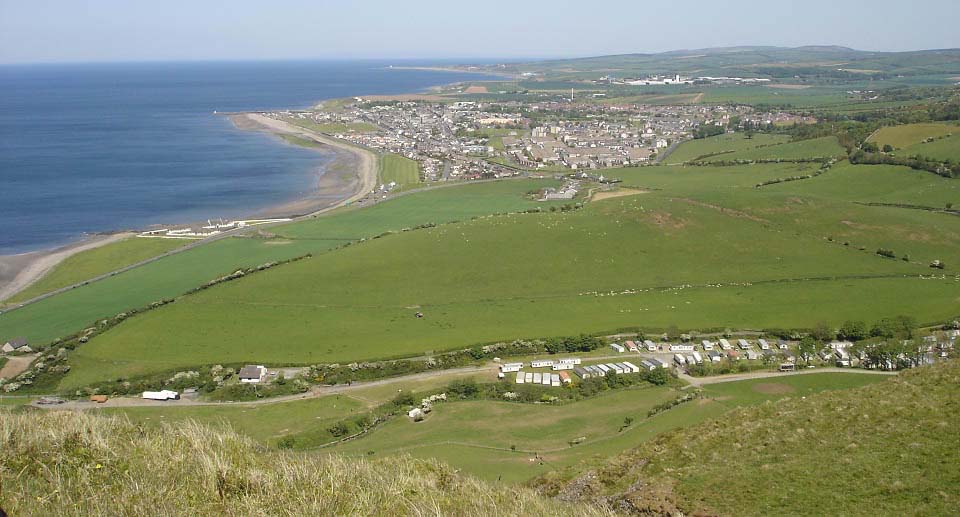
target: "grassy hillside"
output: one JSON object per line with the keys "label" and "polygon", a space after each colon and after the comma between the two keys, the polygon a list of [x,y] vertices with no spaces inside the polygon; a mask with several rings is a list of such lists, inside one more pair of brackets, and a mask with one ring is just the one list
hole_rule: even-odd
{"label": "grassy hillside", "polygon": [[873,142],[881,146],[890,145],[896,148],[906,148],[920,143],[927,138],[935,138],[960,132],[960,125],[946,123],[919,123],[884,127],[869,137],[868,141]]}
{"label": "grassy hillside", "polygon": [[743,133],[726,133],[719,135],[702,139],[690,140],[681,144],[665,159],[665,163],[670,164],[682,163],[695,160],[703,156],[755,148],[761,146],[787,142],[790,138],[784,135],[764,134],[756,134],[749,138]]}
{"label": "grassy hillside", "polygon": [[709,158],[705,161],[726,160],[769,160],[773,159],[792,160],[820,158],[842,157],[846,155],[845,149],[839,145],[836,137],[824,137],[821,138],[785,143],[742,150]]}
{"label": "grassy hillside", "polygon": [[32,298],[100,275],[161,254],[186,244],[184,240],[167,239],[129,238],[121,241],[82,252],[67,258],[47,274],[24,290],[3,302],[12,305]]}
{"label": "grassy hillside", "polygon": [[628,453],[623,453],[569,483],[561,473],[542,480],[541,486],[546,493],[561,493],[565,499],[598,500],[635,511],[700,513],[726,515],[952,515],[959,504],[960,448],[956,448],[955,431],[960,424],[960,396],[955,388],[960,379],[960,363],[954,361],[903,373],[899,377],[857,389],[790,398],[738,410],[699,425],[669,433]]}
{"label": "grassy hillside", "polygon": [[84,328],[95,320],[181,294],[208,281],[241,268],[313,253],[322,253],[350,241],[372,237],[381,233],[427,223],[438,223],[494,213],[526,209],[545,205],[527,197],[526,192],[557,184],[551,180],[520,180],[468,185],[433,190],[402,197],[361,210],[344,210],[326,217],[270,228],[279,238],[231,238],[218,241],[155,262],[102,281],[67,292],[21,309],[0,315],[0,336],[25,336],[34,342],[46,342]]}
{"label": "grassy hillside", "polygon": [[405,515],[556,515],[567,510],[581,515],[602,515],[603,511],[584,505],[558,503],[537,496],[529,490],[486,484],[461,475],[440,463],[402,458],[383,462],[265,452],[249,439],[230,431],[216,431],[188,421],[155,429],[139,427],[121,418],[106,418],[71,412],[0,412],[0,480],[0,505],[8,514],[20,516],[43,515]]}
{"label": "grassy hillside", "polygon": [[[930,278],[929,262],[935,259],[960,264],[960,219],[929,212],[866,206],[838,199],[798,196],[796,191],[755,189],[756,180],[795,171],[795,164],[771,166],[624,169],[624,180],[664,190],[592,203],[578,211],[498,216],[388,236],[225,284],[129,320],[78,349],[64,386],[72,387],[108,376],[130,375],[197,364],[250,361],[280,363],[341,362],[423,353],[496,340],[605,331],[635,325],[694,328],[755,327],[811,327],[819,321],[873,320],[883,315],[910,314],[925,322],[955,316],[957,298],[955,277]],[[879,247],[890,248],[910,260],[883,259],[874,253]],[[798,188],[825,176],[789,184]]]}

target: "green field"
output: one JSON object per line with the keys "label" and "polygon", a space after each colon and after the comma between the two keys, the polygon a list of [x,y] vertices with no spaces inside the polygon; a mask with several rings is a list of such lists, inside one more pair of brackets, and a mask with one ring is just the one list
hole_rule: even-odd
{"label": "green field", "polygon": [[[584,465],[579,468],[594,470],[594,478],[604,480],[594,485],[590,496],[609,496],[614,501],[630,501],[634,509],[655,508],[663,512],[665,500],[670,513],[725,515],[945,515],[954,513],[960,502],[955,486],[960,483],[959,448],[944,445],[944,440],[958,425],[956,381],[960,367],[955,360],[933,366],[916,369],[889,380],[855,389],[810,395],[797,390],[789,399],[740,409],[683,430],[667,434],[599,465]],[[784,392],[784,388],[768,383],[763,391]],[[641,485],[629,486],[639,478]]]}
{"label": "green field", "polygon": [[[78,349],[63,387],[72,387],[114,376],[134,375],[204,363],[255,362],[302,364],[364,360],[444,350],[495,340],[609,331],[628,326],[703,328],[811,327],[819,321],[867,320],[904,313],[928,322],[954,317],[957,304],[957,278],[932,275],[928,265],[934,259],[960,264],[960,219],[924,211],[865,206],[839,198],[801,194],[805,187],[829,180],[831,175],[756,190],[757,180],[806,170],[801,163],[731,167],[657,167],[622,170],[624,181],[662,190],[593,203],[578,211],[488,217],[376,239],[210,289],[129,320]],[[881,246],[910,257],[907,261],[880,258],[873,252]],[[262,347],[263,342],[282,342],[282,347]],[[419,310],[427,316],[421,320],[412,316]],[[943,181],[931,175],[912,177]]]}
{"label": "green field", "polygon": [[419,163],[403,156],[391,153],[380,157],[380,169],[379,178],[381,183],[388,184],[395,181],[400,188],[414,185],[420,182],[420,174]]}
{"label": "green field", "polygon": [[307,129],[321,133],[331,134],[351,132],[374,132],[380,128],[372,124],[360,122],[361,123],[317,123],[310,120],[295,118],[287,118],[286,121],[292,124],[300,126]]}
{"label": "green field", "polygon": [[960,133],[960,125],[945,123],[920,123],[895,126],[883,127],[870,137],[868,141],[876,143],[880,146],[890,145],[897,149],[904,149],[919,144],[927,138],[933,138]]}
{"label": "green field", "polygon": [[767,134],[763,133],[754,134],[751,138],[747,138],[745,133],[737,133],[728,133],[706,138],[687,141],[678,146],[663,162],[670,164],[676,164],[695,160],[703,156],[734,151],[741,151],[761,146],[789,142],[789,137],[785,135]]}
{"label": "green field", "polygon": [[25,336],[32,342],[45,342],[82,329],[99,318],[106,317],[162,299],[175,297],[210,280],[244,267],[254,266],[267,262],[327,251],[344,243],[426,223],[439,223],[470,218],[491,213],[521,210],[544,205],[527,197],[527,192],[557,184],[552,180],[521,180],[485,183],[443,188],[401,197],[362,210],[346,209],[316,219],[270,228],[278,238],[228,238],[192,249],[96,283],[81,287],[17,310],[0,314],[0,336]]}
{"label": "green field", "polygon": [[129,238],[121,241],[78,253],[66,259],[32,285],[3,302],[12,305],[58,289],[84,281],[100,275],[158,255],[186,244],[186,241],[174,239]]}
{"label": "green field", "polygon": [[793,160],[819,158],[838,158],[846,155],[845,149],[839,145],[835,137],[825,137],[814,139],[797,141],[747,149],[711,157],[703,161],[764,160],[778,159],[787,160]]}

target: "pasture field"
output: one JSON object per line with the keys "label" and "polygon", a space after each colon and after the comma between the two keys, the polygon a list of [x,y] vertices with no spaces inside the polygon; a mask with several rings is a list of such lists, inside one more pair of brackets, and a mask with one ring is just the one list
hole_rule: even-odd
{"label": "pasture field", "polygon": [[767,86],[731,86],[729,87],[712,87],[704,89],[704,95],[700,102],[707,104],[718,104],[727,103],[756,105],[760,104],[801,108],[806,107],[827,107],[831,105],[849,102],[850,97],[843,89],[826,87],[816,87],[805,89],[791,89],[771,88]]}
{"label": "pasture field", "polygon": [[919,155],[927,158],[944,161],[949,160],[956,162],[960,161],[960,134],[954,132],[951,136],[938,139],[928,143],[919,143],[906,148],[898,154],[902,155],[909,156]]}
{"label": "pasture field", "polygon": [[935,138],[947,135],[960,133],[960,125],[947,123],[919,123],[903,125],[883,127],[868,138],[868,141],[875,143],[879,146],[890,145],[897,149],[904,149],[919,144],[927,138]]}
{"label": "pasture field", "polygon": [[836,137],[827,137],[791,142],[742,150],[732,153],[728,153],[707,158],[703,161],[754,160],[761,160],[778,159],[789,160],[819,158],[838,158],[846,155],[845,149],[838,144]]}
{"label": "pasture field", "polygon": [[[819,321],[869,320],[905,313],[926,322],[955,317],[958,279],[934,273],[927,265],[934,259],[960,264],[960,219],[931,212],[866,206],[827,197],[805,197],[789,190],[830,176],[786,184],[781,191],[753,188],[756,180],[803,168],[796,164],[733,167],[656,167],[622,170],[632,181],[663,190],[591,203],[578,211],[497,216],[388,236],[222,285],[127,321],[78,349],[63,387],[73,387],[103,378],[213,362],[269,362],[273,364],[364,360],[444,350],[496,340],[609,331],[628,326],[703,328],[811,327]],[[874,253],[878,247],[889,247],[910,260],[883,259]],[[262,347],[263,342],[283,343],[282,347]]]}
{"label": "pasture field", "polygon": [[307,253],[322,253],[347,242],[426,223],[440,223],[493,213],[528,209],[549,204],[538,203],[527,196],[527,192],[556,184],[553,180],[513,180],[442,188],[403,196],[361,210],[347,209],[322,217],[270,228],[279,237],[268,239],[234,237],[221,240],[168,257],[105,280],[69,291],[17,310],[0,314],[0,336],[25,336],[33,342],[46,342],[82,329],[97,319],[110,316],[166,298],[173,298],[210,280],[244,267],[301,256]]}
{"label": "pasture field", "polygon": [[[653,386],[612,391],[587,400],[561,405],[537,405],[492,401],[467,401],[449,402],[435,406],[433,413],[424,422],[414,422],[407,418],[397,418],[362,438],[333,447],[323,452],[361,456],[373,451],[375,456],[409,454],[415,457],[438,459],[483,479],[520,482],[552,470],[576,464],[591,457],[607,457],[636,446],[670,430],[687,427],[712,417],[718,417],[732,408],[757,404],[785,397],[807,396],[821,391],[845,389],[880,382],[884,377],[867,375],[823,373],[757,380],[741,381],[706,386],[703,399],[685,404],[651,417],[646,416],[653,406],[677,398],[683,391]],[[582,444],[570,446],[569,441],[585,438]],[[627,416],[633,419],[631,426],[624,426]]]}
{"label": "pasture field", "polygon": [[22,291],[1,302],[12,305],[35,297],[97,276],[161,254],[186,244],[188,241],[172,239],[137,238],[131,237],[124,240],[81,252],[69,257],[55,267],[48,273]]}
{"label": "pasture field", "polygon": [[388,184],[395,181],[400,188],[414,185],[420,182],[420,171],[418,162],[400,155],[390,153],[380,156],[380,168],[379,175],[381,183]]}
{"label": "pasture field", "polygon": [[765,134],[766,133],[754,134],[749,140],[744,133],[727,133],[707,138],[690,140],[680,144],[663,162],[667,164],[675,164],[692,161],[704,155],[749,149],[761,146],[789,142],[789,137],[785,135]]}

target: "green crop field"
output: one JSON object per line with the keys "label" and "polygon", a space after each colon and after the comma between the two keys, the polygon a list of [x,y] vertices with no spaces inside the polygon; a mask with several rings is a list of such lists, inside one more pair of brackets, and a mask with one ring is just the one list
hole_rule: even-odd
{"label": "green crop field", "polygon": [[[612,501],[627,500],[640,512],[645,508],[664,509],[664,503],[684,514],[737,515],[837,514],[860,515],[945,515],[954,513],[960,501],[955,487],[960,480],[958,448],[944,445],[944,440],[960,423],[957,412],[948,409],[957,406],[957,361],[950,361],[930,367],[919,368],[864,387],[801,396],[800,390],[788,399],[741,408],[698,425],[664,435],[594,467],[594,479],[605,480],[593,485],[589,496],[610,497]],[[779,380],[762,388],[768,392],[784,392]],[[561,475],[544,483],[557,489],[565,485]]]}
{"label": "green crop field", "polygon": [[279,237],[270,239],[230,238],[192,249],[102,281],[72,290],[20,309],[0,314],[0,336],[25,336],[33,342],[45,342],[82,329],[97,319],[149,304],[157,300],[174,297],[206,282],[240,268],[329,250],[346,242],[427,223],[440,223],[494,213],[521,210],[550,204],[538,203],[527,196],[527,192],[558,184],[552,180],[522,180],[485,183],[443,188],[404,196],[361,210],[345,210],[319,218],[271,228]]}
{"label": "green crop field", "polygon": [[839,145],[836,137],[826,137],[785,143],[742,150],[736,152],[723,154],[708,158],[703,161],[764,160],[776,159],[791,160],[821,158],[842,157],[846,155],[845,149]]}
{"label": "green crop field", "polygon": [[[866,206],[842,199],[802,195],[803,187],[830,179],[831,174],[763,189],[753,188],[758,179],[789,175],[805,168],[801,163],[733,167],[657,167],[621,170],[625,182],[662,190],[592,203],[579,211],[495,216],[384,237],[209,289],[123,323],[78,349],[71,360],[74,366],[62,386],[73,387],[106,378],[218,362],[306,363],[363,360],[436,351],[495,340],[606,331],[628,326],[703,328],[782,326],[810,327],[817,323],[910,314],[925,322],[955,317],[958,279],[934,274],[927,264],[936,259],[960,264],[960,218],[924,211]],[[909,260],[884,259],[873,253],[882,246]]]}
{"label": "green crop field", "polygon": [[919,144],[927,138],[935,138],[960,133],[960,125],[945,123],[920,123],[885,127],[870,136],[868,140],[881,146],[890,145],[897,149],[904,149]]}
{"label": "green crop field", "polygon": [[396,182],[400,187],[404,187],[414,185],[420,182],[420,176],[419,163],[403,156],[391,153],[380,157],[380,182],[387,184],[391,182]]}
{"label": "green crop field", "polygon": [[12,305],[32,298],[100,275],[158,255],[184,245],[186,241],[174,239],[136,238],[129,238],[121,241],[78,253],[66,259],[32,285],[3,302]]}
{"label": "green crop field", "polygon": [[750,138],[746,138],[746,133],[726,133],[719,135],[702,139],[691,140],[681,144],[665,159],[665,163],[674,164],[692,161],[706,155],[751,149],[761,146],[788,142],[790,138],[784,135],[766,134],[755,134]]}
{"label": "green crop field", "polygon": [[[851,388],[879,382],[885,377],[867,375],[822,373],[761,380],[731,382],[706,387],[703,400],[692,402],[651,417],[646,415],[654,405],[677,398],[682,392],[666,388],[649,387],[608,392],[595,398],[563,405],[535,405],[490,401],[470,401],[441,403],[424,422],[415,422],[401,416],[360,439],[339,445],[325,451],[361,456],[373,452],[376,456],[400,454],[439,459],[455,467],[485,479],[517,482],[597,456],[608,457],[640,444],[666,431],[692,425],[705,419],[718,416],[732,408],[756,404],[786,396],[810,395],[821,391]],[[626,417],[632,418],[634,423],[622,430]],[[581,444],[571,447],[569,441],[586,438]]]}

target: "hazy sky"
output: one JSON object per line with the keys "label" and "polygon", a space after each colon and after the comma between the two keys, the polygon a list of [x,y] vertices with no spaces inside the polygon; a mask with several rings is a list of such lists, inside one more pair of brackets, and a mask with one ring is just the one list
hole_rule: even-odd
{"label": "hazy sky", "polygon": [[492,0],[473,1],[442,0],[314,0],[0,0],[0,62],[335,58],[490,58],[579,56],[741,45],[782,45],[836,44],[867,50],[905,50],[960,47],[960,0],[925,0],[912,7],[902,0],[680,0],[582,0],[578,1]]}

